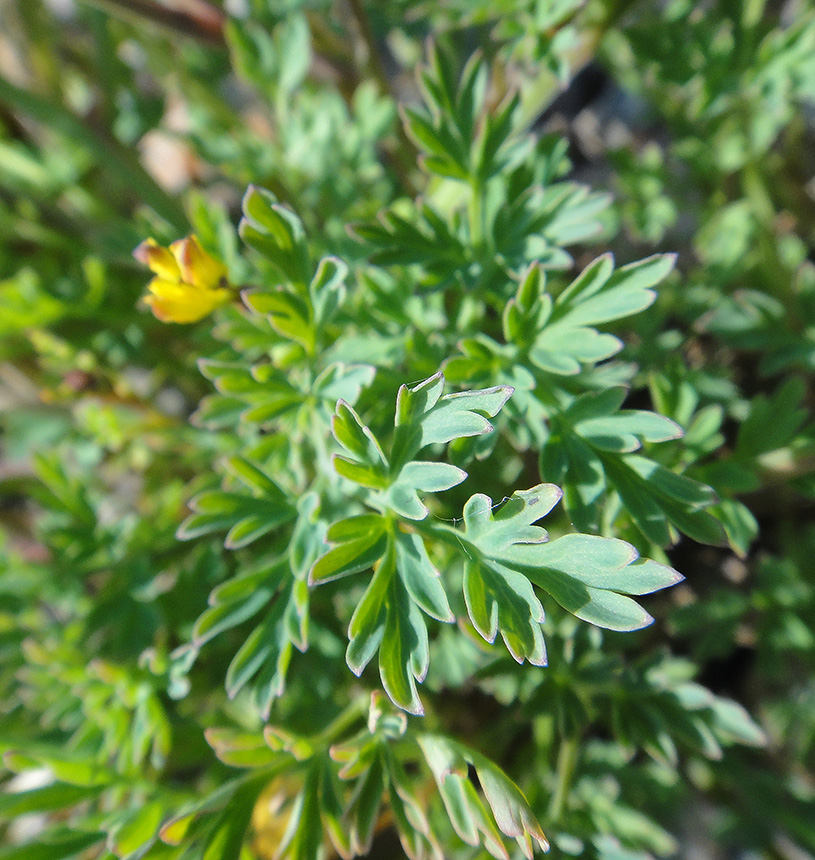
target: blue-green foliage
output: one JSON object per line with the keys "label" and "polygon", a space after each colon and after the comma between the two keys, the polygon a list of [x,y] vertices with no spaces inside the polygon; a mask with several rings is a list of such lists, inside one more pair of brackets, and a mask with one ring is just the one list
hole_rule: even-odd
{"label": "blue-green foliage", "polygon": [[[0,420],[0,511],[8,535],[0,545],[1,860],[83,857],[128,860],[320,860],[396,856],[395,838],[409,860],[532,856],[538,851],[591,860],[650,860],[687,853],[688,823],[726,851],[761,858],[814,854],[811,775],[815,766],[815,590],[811,574],[814,429],[810,418],[815,323],[811,175],[815,19],[807,9],[790,20],[764,4],[641,3],[636,6],[562,0],[348,3],[342,16],[325,0],[249,1],[228,16],[216,5],[156,11],[150,23],[123,2],[77,4],[64,24],[34,0],[9,16],[11,34],[33,50],[13,82],[0,75]],[[128,255],[149,234],[164,245],[191,231],[226,265],[236,300],[194,326],[163,325],[138,307],[146,277]],[[572,121],[558,94],[593,54],[605,63],[606,90]]]}

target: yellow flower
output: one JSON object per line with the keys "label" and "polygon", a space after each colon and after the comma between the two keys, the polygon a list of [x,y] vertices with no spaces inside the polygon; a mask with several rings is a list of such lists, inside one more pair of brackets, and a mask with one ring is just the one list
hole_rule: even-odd
{"label": "yellow flower", "polygon": [[164,322],[189,323],[197,322],[209,314],[217,307],[230,301],[234,295],[227,282],[227,270],[223,264],[204,251],[196,237],[193,235],[173,243],[167,248],[160,246],[152,239],[148,239],[137,247],[133,253],[135,258],[149,267],[155,276],[148,286],[150,294],[143,299],[158,319]]}

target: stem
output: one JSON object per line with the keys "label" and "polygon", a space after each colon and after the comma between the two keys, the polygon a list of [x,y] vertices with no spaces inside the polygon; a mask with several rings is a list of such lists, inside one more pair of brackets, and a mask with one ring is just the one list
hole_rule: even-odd
{"label": "stem", "polygon": [[[366,47],[369,60],[369,71],[377,81],[383,93],[389,96],[396,105],[400,103],[382,59],[382,56],[362,0],[348,0],[350,8]],[[397,146],[386,151],[384,155],[406,194],[413,197],[418,193],[410,175],[417,162],[417,153],[401,122],[397,121]]]}
{"label": "stem", "polygon": [[319,735],[319,739],[327,745],[334,743],[351,728],[366,717],[368,705],[365,698],[360,697],[355,700],[332,721]]}
{"label": "stem", "polygon": [[480,256],[481,247],[485,241],[486,231],[484,199],[484,185],[479,179],[473,179],[471,183],[471,196],[469,208],[470,234],[471,242],[476,253]]}
{"label": "stem", "polygon": [[361,0],[348,0],[350,7],[366,46],[368,55],[371,74],[375,77],[384,92],[394,96],[390,80],[385,69],[370,23],[367,13]]}
{"label": "stem", "polygon": [[147,21],[164,29],[192,37],[223,48],[224,44],[223,29],[226,17],[222,11],[205,0],[196,0],[187,4],[190,9],[186,10],[167,8],[149,0],[83,0],[88,4],[94,6],[118,17],[132,20]]}
{"label": "stem", "polygon": [[139,161],[136,155],[107,133],[94,128],[61,104],[50,101],[16,86],[0,76],[0,100],[14,110],[22,113],[44,126],[65,137],[92,154],[107,167],[110,180],[127,194],[137,193],[145,203],[179,232],[183,232],[188,225],[185,214],[175,199],[160,187]]}
{"label": "stem", "polygon": [[549,806],[549,819],[554,823],[560,822],[566,809],[568,799],[578,759],[579,749],[579,740],[576,736],[563,740],[557,756],[557,785]]}
{"label": "stem", "polygon": [[767,292],[774,296],[783,306],[786,312],[786,323],[794,333],[802,328],[800,312],[796,298],[791,286],[793,275],[779,253],[775,233],[776,208],[771,191],[759,161],[752,157],[743,167],[741,173],[742,191],[752,209],[758,223],[758,234],[757,249],[759,253],[759,266],[766,283]]}

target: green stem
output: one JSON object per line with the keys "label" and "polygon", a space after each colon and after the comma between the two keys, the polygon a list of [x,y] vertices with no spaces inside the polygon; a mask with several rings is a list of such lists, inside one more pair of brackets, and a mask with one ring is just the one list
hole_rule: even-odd
{"label": "green stem", "polygon": [[481,256],[481,252],[486,236],[486,216],[484,204],[484,185],[479,179],[473,179],[471,183],[471,195],[469,203],[470,236],[473,249],[477,256]]}
{"label": "green stem", "polygon": [[113,138],[91,127],[61,104],[47,100],[14,85],[0,76],[0,100],[13,109],[26,114],[36,121],[71,140],[91,153],[106,167],[108,176],[124,191],[135,194],[178,231],[183,233],[188,227],[187,219],[177,201],[161,188],[141,164],[133,151],[125,147]]}
{"label": "green stem", "polygon": [[328,746],[335,742],[366,717],[368,708],[367,698],[360,697],[355,700],[332,721],[318,736],[320,741]]}
{"label": "green stem", "polygon": [[119,18],[138,23],[146,22],[176,34],[182,34],[221,47],[225,45],[223,31],[226,17],[222,11],[205,0],[201,0],[189,11],[168,8],[150,0],[82,0],[87,3]]}
{"label": "green stem", "polygon": [[801,330],[800,311],[791,285],[793,274],[779,253],[775,227],[776,207],[761,164],[752,158],[743,167],[741,173],[742,190],[758,222],[758,240],[759,264],[766,283],[767,292],[774,296],[783,306],[786,312],[786,322],[792,331]]}
{"label": "green stem", "polygon": [[549,806],[549,819],[553,824],[560,822],[566,810],[569,795],[579,755],[579,741],[577,737],[563,739],[558,753],[557,762],[557,784]]}
{"label": "green stem", "polygon": [[[382,56],[362,0],[349,0],[349,5],[366,47],[369,60],[369,72],[378,83],[383,93],[391,98],[395,104],[400,103],[382,59]],[[401,122],[397,122],[397,137],[396,146],[383,153],[390,167],[407,195],[412,197],[419,193],[410,177],[417,164],[417,153]]]}

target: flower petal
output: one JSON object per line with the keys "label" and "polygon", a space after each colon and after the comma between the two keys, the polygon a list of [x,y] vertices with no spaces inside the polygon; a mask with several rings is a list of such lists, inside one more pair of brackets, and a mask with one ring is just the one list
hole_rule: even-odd
{"label": "flower petal", "polygon": [[175,258],[181,273],[181,279],[185,282],[200,288],[214,289],[220,287],[227,274],[226,267],[204,250],[196,236],[192,235],[170,244],[170,250]]}
{"label": "flower petal", "polygon": [[159,246],[154,239],[149,238],[138,246],[133,252],[133,256],[140,262],[148,266],[152,272],[164,280],[178,282],[181,278],[181,270],[172,253],[166,248]]}
{"label": "flower petal", "polygon": [[149,285],[150,295],[143,300],[151,309],[154,315],[162,322],[190,323],[199,321],[218,307],[231,300],[233,293],[228,289],[199,289],[189,284],[175,283],[156,278]]}

